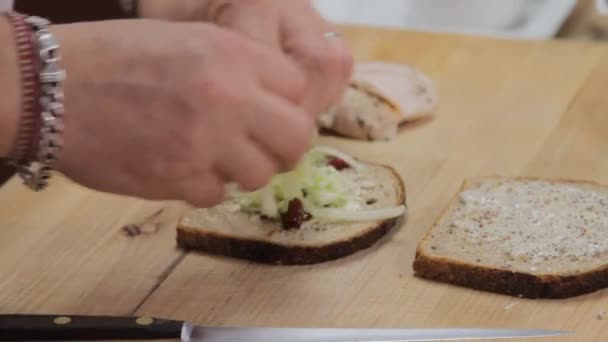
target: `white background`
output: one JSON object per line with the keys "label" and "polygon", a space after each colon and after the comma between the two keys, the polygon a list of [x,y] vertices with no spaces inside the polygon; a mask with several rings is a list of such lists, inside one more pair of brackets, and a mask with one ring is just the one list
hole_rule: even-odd
{"label": "white background", "polygon": [[576,0],[314,0],[317,7],[327,18],[338,22],[420,29],[436,31],[460,32],[498,36],[506,36],[514,38],[533,38],[544,39],[553,37],[573,9],[576,4]]}

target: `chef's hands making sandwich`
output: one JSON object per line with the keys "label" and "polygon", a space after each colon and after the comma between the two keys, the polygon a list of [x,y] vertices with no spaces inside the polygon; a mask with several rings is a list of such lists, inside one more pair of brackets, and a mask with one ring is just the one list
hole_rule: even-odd
{"label": "chef's hands making sandwich", "polygon": [[213,23],[249,38],[267,47],[272,51],[281,53],[292,59],[306,74],[306,85],[300,103],[309,113],[320,113],[342,96],[346,83],[350,78],[352,66],[352,57],[348,48],[337,32],[335,27],[320,16],[309,0],[180,0],[176,1],[156,0],[143,0],[142,15],[153,18],[168,18],[181,21],[199,20]]}
{"label": "chef's hands making sandwich", "polygon": [[[184,200],[195,206],[208,207],[223,201],[225,183],[236,183],[250,191],[265,185],[277,172],[292,168],[309,148],[317,115],[341,99],[351,75],[352,58],[347,46],[332,26],[322,18],[308,0],[140,0],[137,7],[137,18],[124,20],[84,21],[62,24],[49,24],[49,29],[59,44],[60,64],[67,76],[62,84],[64,113],[59,139],[63,142],[52,167],[78,183],[96,190],[154,200]],[[10,20],[2,18],[0,22],[0,91],[5,95],[0,104],[0,157],[9,161],[22,133],[19,123],[23,114],[17,51]]]}

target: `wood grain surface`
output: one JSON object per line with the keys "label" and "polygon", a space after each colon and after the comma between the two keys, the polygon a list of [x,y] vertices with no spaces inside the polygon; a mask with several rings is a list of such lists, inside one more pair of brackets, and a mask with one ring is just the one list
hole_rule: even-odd
{"label": "wood grain surface", "polygon": [[[608,183],[608,47],[579,42],[521,42],[464,36],[391,31],[352,27],[344,29],[359,61],[380,60],[416,65],[436,81],[440,90],[440,109],[434,119],[407,126],[395,142],[365,143],[325,137],[325,142],[365,159],[391,164],[401,173],[408,187],[409,219],[395,233],[371,249],[336,262],[304,267],[271,267],[195,254],[184,254],[175,248],[175,221],[188,207],[174,203],[153,203],[91,192],[58,177],[48,191],[33,195],[14,180],[0,190],[0,313],[48,313],[114,315],[146,315],[189,320],[199,324],[217,325],[331,327],[493,327],[561,329],[574,330],[576,334],[550,341],[606,341],[608,322],[596,319],[599,312],[608,309],[608,290],[568,300],[527,300],[485,293],[413,278],[411,265],[417,243],[466,178],[487,175],[560,177]],[[131,237],[122,227],[138,223],[142,233]]]}

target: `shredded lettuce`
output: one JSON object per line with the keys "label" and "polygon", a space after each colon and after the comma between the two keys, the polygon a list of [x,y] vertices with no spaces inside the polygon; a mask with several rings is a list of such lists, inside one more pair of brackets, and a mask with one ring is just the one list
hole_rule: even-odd
{"label": "shredded lettuce", "polygon": [[[299,199],[303,204],[304,210],[315,216],[327,219],[335,218],[337,220],[367,220],[401,215],[403,208],[394,208],[366,213],[357,210],[362,207],[359,184],[355,184],[353,179],[344,176],[340,171],[328,164],[328,156],[342,159],[352,168],[356,170],[365,167],[353,158],[339,151],[326,147],[319,147],[311,150],[305,155],[294,170],[276,175],[263,189],[252,192],[245,192],[235,189],[229,192],[231,199],[245,211],[258,212],[265,217],[276,219],[288,210],[289,202],[294,199]],[[357,211],[357,215],[351,214]]]}

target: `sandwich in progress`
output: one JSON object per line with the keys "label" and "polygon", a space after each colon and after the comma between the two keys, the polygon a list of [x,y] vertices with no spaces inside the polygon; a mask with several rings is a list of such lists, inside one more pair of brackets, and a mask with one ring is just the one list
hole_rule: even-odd
{"label": "sandwich in progress", "polygon": [[492,292],[529,298],[566,298],[593,292],[608,287],[608,187],[586,182],[496,177],[480,179],[465,183],[463,189],[430,230],[427,236],[419,243],[413,267],[417,275],[421,277]]}
{"label": "sandwich in progress", "polygon": [[294,265],[319,263],[344,257],[371,246],[390,231],[406,212],[406,198],[405,187],[399,175],[391,167],[358,161],[348,155],[329,147],[318,147],[311,150],[294,170],[275,176],[266,187],[254,192],[243,192],[238,189],[232,189],[228,198],[224,203],[212,208],[194,210],[183,217],[178,224],[177,233],[178,246],[185,249],[270,264]]}

